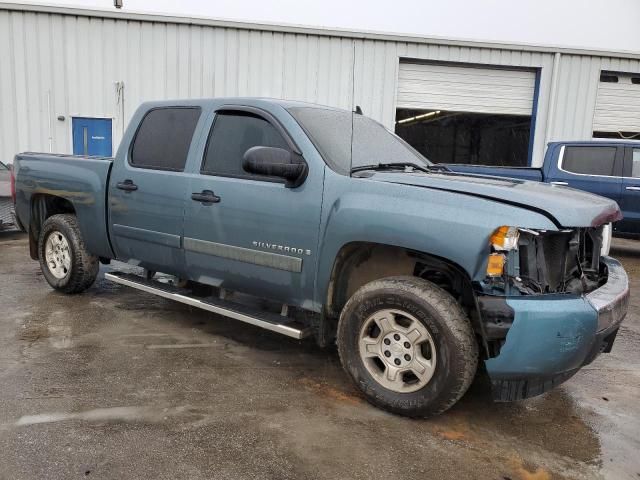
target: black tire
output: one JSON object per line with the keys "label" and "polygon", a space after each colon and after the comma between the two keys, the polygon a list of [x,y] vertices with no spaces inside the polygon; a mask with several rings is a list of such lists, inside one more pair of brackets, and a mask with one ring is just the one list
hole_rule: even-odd
{"label": "black tire", "polygon": [[[94,282],[97,276],[99,268],[99,258],[87,251],[75,216],[71,214],[58,214],[50,217],[46,220],[39,235],[38,246],[39,261],[43,275],[51,287],[59,291],[69,294],[79,293],[90,287]],[[54,232],[58,232],[63,235],[69,246],[70,268],[63,278],[57,278],[52,272],[47,264],[45,253],[46,243],[50,235]]]}
{"label": "black tire", "polygon": [[[478,345],[470,322],[460,306],[451,295],[434,284],[420,278],[407,276],[385,278],[371,282],[360,288],[349,300],[342,311],[338,327],[337,341],[340,358],[344,368],[369,402],[392,413],[413,417],[427,417],[441,414],[452,406],[464,395],[474,378],[478,362]],[[367,321],[374,313],[387,309],[405,312],[424,325],[431,336],[435,349],[435,368],[428,382],[418,390],[408,393],[395,391],[385,387],[370,373],[361,357],[359,343],[361,330]]]}

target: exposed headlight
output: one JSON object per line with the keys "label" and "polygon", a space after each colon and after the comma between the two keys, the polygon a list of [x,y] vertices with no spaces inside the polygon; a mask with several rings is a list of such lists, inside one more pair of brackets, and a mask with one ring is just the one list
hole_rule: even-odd
{"label": "exposed headlight", "polygon": [[519,235],[518,228],[510,226],[501,226],[493,232],[490,238],[490,243],[494,250],[499,251],[505,251],[516,250],[518,246]]}

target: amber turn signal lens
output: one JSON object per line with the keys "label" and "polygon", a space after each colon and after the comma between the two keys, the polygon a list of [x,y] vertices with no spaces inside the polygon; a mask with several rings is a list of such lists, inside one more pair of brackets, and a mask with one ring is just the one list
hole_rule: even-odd
{"label": "amber turn signal lens", "polygon": [[489,255],[487,267],[486,272],[488,277],[495,277],[502,276],[506,259],[504,255],[498,253],[494,253]]}
{"label": "amber turn signal lens", "polygon": [[519,236],[518,229],[514,227],[506,226],[501,226],[493,232],[490,238],[490,242],[494,249],[500,251],[507,251],[517,249]]}

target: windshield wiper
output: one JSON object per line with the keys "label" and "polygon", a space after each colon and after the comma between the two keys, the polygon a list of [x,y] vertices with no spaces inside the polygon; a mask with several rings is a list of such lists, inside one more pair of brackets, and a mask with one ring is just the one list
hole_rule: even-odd
{"label": "windshield wiper", "polygon": [[410,173],[413,169],[428,173],[435,171],[450,171],[446,166],[434,164],[435,165],[420,165],[409,162],[394,162],[390,163],[381,163],[369,165],[359,166],[352,168],[351,173],[368,170],[386,170],[407,169]]}

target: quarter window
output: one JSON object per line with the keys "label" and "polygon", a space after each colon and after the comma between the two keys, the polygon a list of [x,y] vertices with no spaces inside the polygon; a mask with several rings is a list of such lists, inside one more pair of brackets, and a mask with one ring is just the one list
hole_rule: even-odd
{"label": "quarter window", "polygon": [[631,176],[635,178],[640,178],[640,149],[633,149],[632,154],[632,169]]}
{"label": "quarter window", "polygon": [[289,150],[288,144],[275,127],[263,118],[247,112],[218,112],[209,138],[202,167],[202,173],[239,177],[248,177],[253,176],[243,170],[242,166],[244,153],[252,147],[259,146],[275,147]]}
{"label": "quarter window", "polygon": [[171,107],[150,110],[143,119],[135,137],[131,152],[130,162],[133,166],[145,168],[176,171],[183,171],[192,139],[201,111],[199,107],[191,108]]}
{"label": "quarter window", "polygon": [[562,164],[562,168],[568,172],[580,174],[608,176],[614,176],[614,170],[616,151],[616,147],[601,147],[579,146],[566,146]]}

